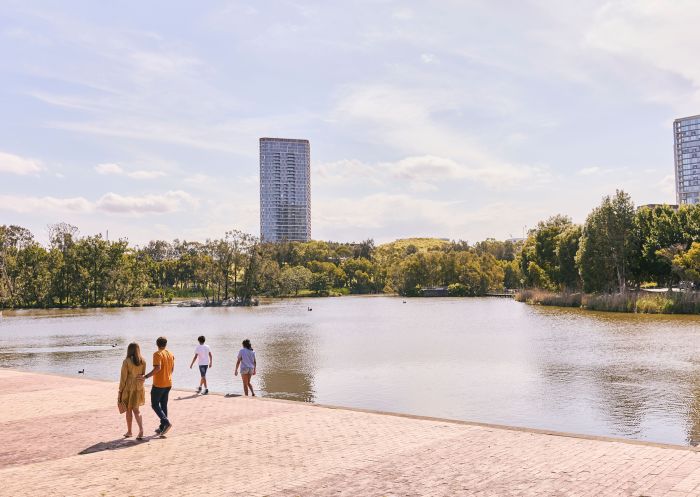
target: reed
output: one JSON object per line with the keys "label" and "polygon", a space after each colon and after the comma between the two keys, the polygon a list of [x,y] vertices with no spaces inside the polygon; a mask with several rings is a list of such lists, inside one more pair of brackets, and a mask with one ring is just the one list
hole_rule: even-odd
{"label": "reed", "polygon": [[632,292],[612,294],[557,293],[536,289],[524,289],[516,293],[515,297],[517,301],[548,306],[577,307],[595,311],[655,314],[700,314],[700,292],[682,292],[664,293]]}
{"label": "reed", "polygon": [[578,293],[558,293],[537,289],[523,289],[515,293],[515,300],[531,304],[536,304],[548,306],[575,307],[581,307],[582,303],[582,294]]}

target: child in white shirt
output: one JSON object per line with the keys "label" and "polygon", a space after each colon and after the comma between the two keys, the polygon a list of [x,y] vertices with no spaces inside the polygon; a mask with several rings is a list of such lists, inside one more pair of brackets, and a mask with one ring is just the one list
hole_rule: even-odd
{"label": "child in white shirt", "polygon": [[195,350],[195,354],[190,365],[190,370],[197,359],[200,372],[200,383],[197,391],[199,394],[204,386],[204,395],[208,394],[208,387],[206,377],[207,369],[212,367],[212,354],[208,345],[204,344],[205,340],[205,336],[199,336],[198,339],[199,344]]}

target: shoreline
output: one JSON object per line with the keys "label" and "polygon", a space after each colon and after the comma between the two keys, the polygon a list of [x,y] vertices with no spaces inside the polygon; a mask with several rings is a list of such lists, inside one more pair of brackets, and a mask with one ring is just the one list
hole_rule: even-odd
{"label": "shoreline", "polygon": [[[417,420],[427,421],[510,431],[576,439],[626,444],[700,452],[700,446],[696,446],[676,443],[634,439],[616,436],[590,434],[524,426],[441,417],[375,409],[304,401],[263,396],[247,397],[241,394],[211,391],[206,395],[227,398],[238,398],[256,401],[287,403],[294,405],[304,405],[310,407],[334,410],[346,411]],[[5,371],[41,376],[62,378],[68,380],[96,382],[112,385],[116,390],[117,382],[107,379],[88,377],[78,377],[68,374],[41,372],[27,369],[0,367],[0,372]],[[172,392],[198,396],[196,389],[180,388],[173,388]],[[147,390],[149,385],[145,385]]]}
{"label": "shoreline", "polygon": [[[148,406],[143,407],[145,440],[122,439],[124,417],[117,414],[114,396],[115,382],[24,372],[0,367],[0,401],[15,408],[0,410],[0,430],[4,440],[0,458],[0,474],[6,494],[31,496],[154,495],[194,495],[202,492],[202,479],[192,477],[193,463],[202,475],[217,475],[206,479],[206,493],[213,495],[238,495],[288,497],[300,495],[331,496],[431,495],[443,497],[458,495],[574,495],[634,495],[690,497],[700,493],[700,461],[697,448],[478,423],[261,398],[192,395],[190,390],[172,390],[169,415],[174,427],[164,440],[149,434],[158,421]],[[163,463],[159,479],[153,477],[153,459],[156,455]],[[90,419],[76,430],[76,419]]]}
{"label": "shoreline", "polygon": [[570,293],[554,292],[537,289],[522,289],[515,294],[515,301],[529,305],[539,305],[549,307],[568,308],[599,312],[642,315],[700,315],[700,292],[648,292],[636,290],[616,294]]}

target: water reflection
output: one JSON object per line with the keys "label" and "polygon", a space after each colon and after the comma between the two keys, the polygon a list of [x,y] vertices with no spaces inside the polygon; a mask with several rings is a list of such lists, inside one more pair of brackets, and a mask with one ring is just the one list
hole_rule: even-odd
{"label": "water reflection", "polygon": [[298,324],[282,331],[277,327],[269,333],[262,343],[265,353],[264,363],[261,365],[259,379],[262,390],[272,397],[314,402],[314,374],[316,367],[312,351],[316,345],[309,331],[310,325],[306,324]]}

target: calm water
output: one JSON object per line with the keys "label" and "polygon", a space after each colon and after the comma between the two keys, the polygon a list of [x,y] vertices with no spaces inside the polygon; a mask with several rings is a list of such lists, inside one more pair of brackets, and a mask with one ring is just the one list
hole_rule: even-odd
{"label": "calm water", "polygon": [[528,306],[507,299],[406,299],[387,297],[347,297],[277,301],[257,307],[217,309],[161,307],[136,309],[5,312],[0,320],[0,366],[73,375],[84,368],[86,377],[116,380],[127,343],[138,340],[149,362],[156,336],[165,335],[176,358],[175,387],[194,388],[198,381],[197,369],[188,370],[198,334],[205,334],[214,356],[214,366],[208,376],[212,391],[240,393],[240,380],[232,375],[236,354],[244,337],[252,339],[260,367],[253,383],[267,396],[442,417],[676,443],[700,443],[700,321],[698,317],[625,315]]}

